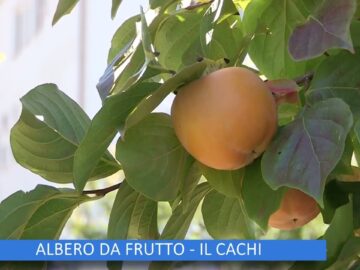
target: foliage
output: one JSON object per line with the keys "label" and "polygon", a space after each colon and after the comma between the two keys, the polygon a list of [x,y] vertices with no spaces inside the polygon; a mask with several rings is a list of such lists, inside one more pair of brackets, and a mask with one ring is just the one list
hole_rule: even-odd
{"label": "foliage", "polygon": [[[360,161],[360,80],[359,1],[351,0],[313,1],[309,0],[193,1],[186,7],[181,0],[149,0],[150,10],[156,14],[152,21],[143,10],[123,23],[115,33],[108,56],[108,65],[97,86],[103,104],[92,121],[77,104],[52,84],[39,85],[21,99],[23,109],[20,118],[11,131],[11,144],[14,156],[19,164],[51,182],[75,184],[75,190],[38,186],[28,193],[19,191],[0,203],[0,238],[10,239],[57,238],[75,207],[92,199],[85,194],[94,194],[94,200],[119,187],[109,219],[108,237],[112,239],[183,239],[200,203],[205,227],[213,238],[252,238],[261,231],[266,233],[269,216],[278,208],[286,188],[297,188],[312,196],[320,205],[323,222],[330,225],[322,237],[328,241],[328,261],[320,263],[295,262],[290,269],[345,269],[359,259],[360,201],[360,177],[358,165],[350,163],[353,154]],[[164,99],[186,84],[208,73],[225,66],[243,66],[247,54],[255,64],[259,73],[269,79],[268,84],[278,104],[279,129],[273,141],[263,155],[247,167],[234,171],[221,171],[205,167],[190,156],[176,138],[169,115],[152,112]],[[83,191],[88,182],[112,175],[122,169],[126,179],[119,185],[98,191]],[[168,202],[173,210],[162,232],[158,230],[158,206],[160,201]],[[79,2],[74,0],[60,0],[53,21],[54,25]],[[117,134],[120,134],[114,157],[106,150]],[[111,16],[114,17],[122,1],[113,0]],[[159,269],[159,264],[151,264],[149,269]],[[169,269],[171,264],[161,264],[162,269]],[[115,265],[109,264],[109,269],[118,269]],[[207,180],[199,180],[202,174]]]}

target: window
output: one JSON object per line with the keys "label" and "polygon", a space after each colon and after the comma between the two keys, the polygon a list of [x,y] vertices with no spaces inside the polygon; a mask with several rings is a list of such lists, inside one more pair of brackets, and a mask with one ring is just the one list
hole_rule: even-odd
{"label": "window", "polygon": [[14,45],[15,55],[17,55],[22,49],[24,44],[23,27],[23,17],[22,12],[17,12],[15,16],[15,23],[14,21],[15,26],[15,30],[14,32],[15,38],[14,42],[15,46]]}
{"label": "window", "polygon": [[42,28],[43,27],[46,13],[46,1],[44,0],[35,0],[35,8],[36,26],[36,32],[38,33]]}
{"label": "window", "polygon": [[8,143],[6,139],[7,136],[8,120],[6,116],[2,116],[0,119],[1,119],[0,124],[0,169],[6,167],[8,162]]}
{"label": "window", "polygon": [[40,31],[44,24],[45,15],[46,7],[46,0],[32,0],[26,3],[27,5],[20,5],[21,1],[19,1],[19,6],[16,10],[14,25],[15,25],[14,38],[14,55],[17,56],[31,41]]}
{"label": "window", "polygon": [[6,168],[7,164],[7,148],[1,141],[0,144],[0,169],[2,168]]}

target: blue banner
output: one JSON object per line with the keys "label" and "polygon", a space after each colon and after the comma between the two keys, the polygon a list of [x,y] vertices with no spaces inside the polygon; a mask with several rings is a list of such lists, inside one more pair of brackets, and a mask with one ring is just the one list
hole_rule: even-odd
{"label": "blue banner", "polygon": [[322,261],[326,260],[326,241],[322,240],[181,240],[107,240],[0,240],[0,261]]}

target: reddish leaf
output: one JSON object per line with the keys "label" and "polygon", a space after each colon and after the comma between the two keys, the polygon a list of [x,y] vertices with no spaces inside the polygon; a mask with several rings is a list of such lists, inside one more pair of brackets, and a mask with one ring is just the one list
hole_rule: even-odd
{"label": "reddish leaf", "polygon": [[322,54],[329,49],[334,48],[342,48],[354,53],[354,50],[350,34],[350,27],[351,21],[356,9],[356,0],[329,0],[324,2],[317,12],[309,17],[306,23],[295,28],[289,40],[289,49],[290,53],[295,60],[303,60],[313,58]]}
{"label": "reddish leaf", "polygon": [[295,81],[291,80],[284,79],[280,79],[278,80],[270,80],[266,81],[266,83],[270,90],[273,94],[278,105],[282,103],[297,103],[299,99],[298,96],[298,86]]}

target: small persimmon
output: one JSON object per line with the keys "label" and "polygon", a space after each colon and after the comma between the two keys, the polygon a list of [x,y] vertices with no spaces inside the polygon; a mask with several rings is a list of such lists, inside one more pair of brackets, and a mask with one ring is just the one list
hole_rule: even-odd
{"label": "small persimmon", "polygon": [[280,205],[279,209],[270,216],[269,222],[269,226],[275,228],[283,230],[290,230],[298,228],[306,224],[315,218],[319,214],[320,210],[316,202],[313,198],[301,191],[296,189],[288,189],[285,193]]}

